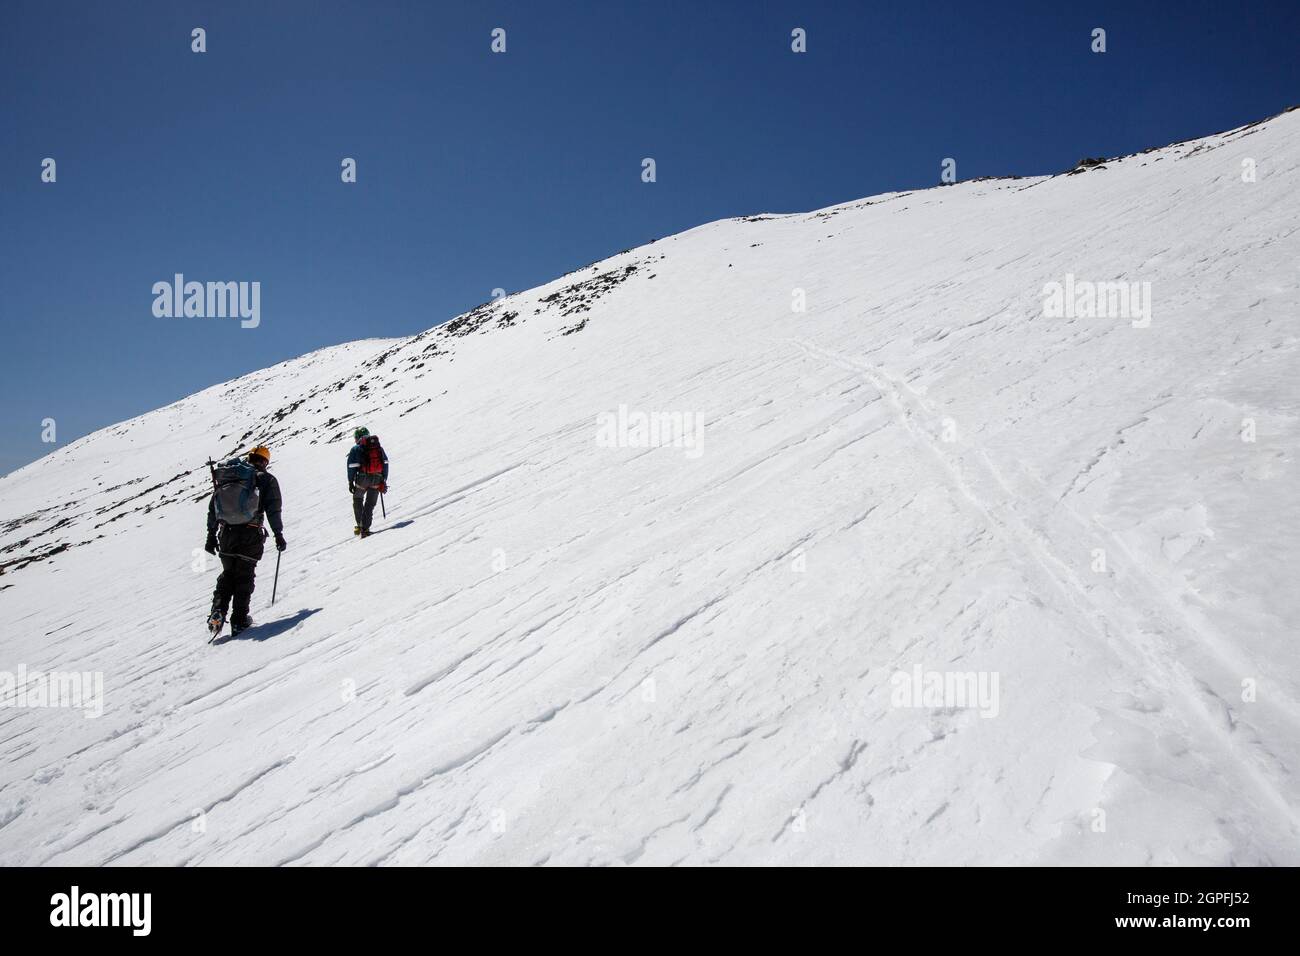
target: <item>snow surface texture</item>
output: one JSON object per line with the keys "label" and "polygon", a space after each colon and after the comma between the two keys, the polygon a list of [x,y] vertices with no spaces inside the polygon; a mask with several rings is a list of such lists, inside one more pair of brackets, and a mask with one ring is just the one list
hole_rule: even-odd
{"label": "snow surface texture", "polygon": [[[0,668],[103,672],[104,715],[94,720],[73,709],[0,708],[0,864],[851,863],[1300,864],[1300,748],[1297,425],[1300,111],[1239,130],[1116,160],[1075,175],[982,181],[872,198],[811,213],[709,223],[480,308],[410,340],[357,342],[289,361],[84,438],[0,480]],[[244,449],[265,440],[284,492],[287,541],[275,607],[269,608],[274,551],[260,565],[252,631],[210,647],[203,626],[216,564],[202,553],[208,458]],[[343,466],[353,426],[364,423],[382,438],[393,462],[387,517],[368,541],[355,540]],[[1045,317],[1042,290],[1068,273],[1082,280],[1151,282],[1153,319]],[[597,417],[619,408],[703,415],[700,447],[610,447],[597,440]],[[896,672],[996,674],[997,715],[966,706],[896,707]],[[1256,160],[1258,182],[1242,182],[1242,159]],[[807,312],[792,312],[794,289],[806,290]]]}

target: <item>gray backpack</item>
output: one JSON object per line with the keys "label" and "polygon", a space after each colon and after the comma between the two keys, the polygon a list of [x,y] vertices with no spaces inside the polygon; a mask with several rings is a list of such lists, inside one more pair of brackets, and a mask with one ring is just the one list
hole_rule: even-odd
{"label": "gray backpack", "polygon": [[213,469],[215,517],[228,526],[246,524],[254,520],[260,512],[260,493],[256,481],[257,473],[251,464],[241,458],[233,458]]}

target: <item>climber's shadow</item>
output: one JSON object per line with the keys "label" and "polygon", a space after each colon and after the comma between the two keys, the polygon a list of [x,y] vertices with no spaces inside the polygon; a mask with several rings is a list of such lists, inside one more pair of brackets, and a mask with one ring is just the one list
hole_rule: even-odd
{"label": "climber's shadow", "polygon": [[246,640],[259,642],[265,641],[291,630],[313,615],[319,612],[321,608],[303,609],[291,616],[275,620],[262,624],[255,624],[242,632],[237,636],[227,637],[217,643]]}

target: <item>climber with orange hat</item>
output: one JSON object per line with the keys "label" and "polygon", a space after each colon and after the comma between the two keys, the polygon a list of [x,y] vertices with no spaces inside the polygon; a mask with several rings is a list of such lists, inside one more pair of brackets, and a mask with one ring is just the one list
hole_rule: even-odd
{"label": "climber with orange hat", "polygon": [[213,483],[213,493],[209,503],[205,549],[209,553],[219,555],[223,569],[218,578],[207,623],[213,641],[222,630],[233,598],[233,612],[230,617],[232,637],[252,625],[248,609],[255,584],[255,568],[263,553],[266,533],[263,524],[270,524],[278,552],[286,549],[281,516],[281,494],[277,479],[267,471],[271,453],[265,445],[257,445],[242,458],[233,458],[219,465],[209,462]]}

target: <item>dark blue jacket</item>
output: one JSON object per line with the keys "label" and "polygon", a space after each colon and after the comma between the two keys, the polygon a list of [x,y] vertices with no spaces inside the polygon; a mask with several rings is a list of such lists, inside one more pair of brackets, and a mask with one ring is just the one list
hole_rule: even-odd
{"label": "dark blue jacket", "polygon": [[[363,462],[366,453],[359,444],[354,444],[347,457],[347,470],[349,486],[354,482]],[[382,480],[387,483],[389,471],[389,464],[387,456],[381,446],[381,454],[383,462]]]}

